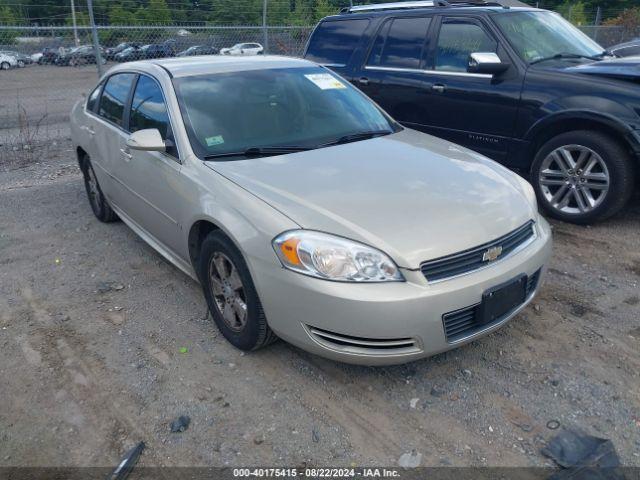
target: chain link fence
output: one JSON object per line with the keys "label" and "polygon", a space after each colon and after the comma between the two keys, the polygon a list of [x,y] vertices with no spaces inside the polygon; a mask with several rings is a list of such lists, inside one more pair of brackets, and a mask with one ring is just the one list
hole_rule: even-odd
{"label": "chain link fence", "polygon": [[[85,27],[0,27],[0,51],[13,52],[14,57],[21,58],[23,67],[0,71],[0,168],[47,155],[69,136],[68,117],[72,104],[96,83],[96,59],[92,45],[91,30]],[[146,58],[169,57],[196,54],[218,54],[221,50],[240,44],[258,44],[258,47],[248,46],[245,53],[255,53],[255,47],[265,53],[300,57],[313,27],[309,26],[138,26],[98,27],[98,36],[105,70],[116,63]]]}
{"label": "chain link fence", "polygon": [[[94,85],[97,76],[90,29],[86,27],[16,27],[0,26],[0,51],[18,52],[25,67],[0,70],[0,170],[7,165],[48,155],[49,151],[69,137],[68,117],[72,104]],[[265,53],[292,56],[301,56],[313,26],[140,26],[98,27],[98,36],[105,69],[117,62],[150,57],[161,57],[202,53],[214,54],[238,44],[249,43],[260,44]],[[639,36],[640,31],[614,26],[582,26],[582,30],[605,47]],[[153,53],[145,52],[144,45],[155,45]]]}

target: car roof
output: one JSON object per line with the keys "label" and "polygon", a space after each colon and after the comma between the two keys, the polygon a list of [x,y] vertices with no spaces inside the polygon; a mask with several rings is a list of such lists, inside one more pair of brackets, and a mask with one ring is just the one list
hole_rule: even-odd
{"label": "car roof", "polygon": [[453,3],[447,6],[431,6],[408,8],[388,8],[388,9],[351,12],[346,11],[332,16],[325,17],[322,21],[329,20],[364,18],[371,17],[384,17],[392,15],[418,13],[422,14],[429,13],[452,13],[456,12],[485,13],[497,14],[520,11],[545,11],[545,10],[533,7],[516,7],[505,5],[480,5],[458,4]]}
{"label": "car roof", "polygon": [[164,59],[136,61],[113,67],[112,72],[131,69],[153,72],[158,65],[174,77],[184,77],[197,75],[272,68],[284,68],[311,67],[317,65],[307,60],[282,56],[266,55],[262,56],[241,57],[227,56],[197,57],[177,57]]}

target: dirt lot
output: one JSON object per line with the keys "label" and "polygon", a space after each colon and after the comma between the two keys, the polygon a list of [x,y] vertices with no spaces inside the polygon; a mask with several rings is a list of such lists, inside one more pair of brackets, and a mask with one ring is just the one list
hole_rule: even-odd
{"label": "dirt lot", "polygon": [[[142,439],[148,444],[141,465],[369,465],[394,466],[405,452],[421,456],[421,465],[550,466],[539,450],[557,431],[546,427],[550,420],[613,440],[624,465],[640,466],[640,201],[637,196],[624,214],[601,225],[585,228],[554,222],[555,250],[547,282],[535,302],[505,328],[466,347],[412,364],[387,368],[368,368],[343,365],[313,356],[281,342],[254,354],[241,354],[222,338],[211,321],[198,285],[166,262],[122,223],[103,225],[92,216],[68,142],[63,140],[35,163],[0,167],[0,420],[0,466],[114,466],[123,452]],[[182,413],[192,418],[189,430],[170,434],[169,423]]]}

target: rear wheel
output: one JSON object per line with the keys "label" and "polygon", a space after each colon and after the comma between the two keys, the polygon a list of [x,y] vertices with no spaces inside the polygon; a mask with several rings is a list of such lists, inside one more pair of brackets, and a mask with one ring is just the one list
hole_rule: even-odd
{"label": "rear wheel", "polygon": [[18,60],[17,65],[20,68],[24,68],[25,66],[25,62],[22,60]]}
{"label": "rear wheel", "polygon": [[207,236],[202,244],[197,267],[207,304],[215,322],[223,335],[231,344],[242,350],[256,350],[278,339],[269,327],[264,312],[249,271],[241,253],[229,238],[220,231],[214,231]]}
{"label": "rear wheel", "polygon": [[607,134],[595,131],[575,131],[558,135],[544,144],[538,152],[532,166],[531,179],[541,206],[553,217],[569,222],[583,224],[603,220],[615,214],[626,204],[632,193],[635,177],[633,164],[629,154],[622,144]]}
{"label": "rear wheel", "polygon": [[102,222],[109,223],[117,220],[118,218],[116,214],[110,206],[101,189],[90,160],[88,156],[85,156],[82,162],[82,170],[86,192],[94,215]]}

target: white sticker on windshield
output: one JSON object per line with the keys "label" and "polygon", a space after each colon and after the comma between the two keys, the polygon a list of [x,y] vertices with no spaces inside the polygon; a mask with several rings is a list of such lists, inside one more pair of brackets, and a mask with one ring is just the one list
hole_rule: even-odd
{"label": "white sticker on windshield", "polygon": [[334,89],[346,89],[347,87],[340,81],[331,75],[327,73],[320,74],[308,74],[304,76],[318,87],[323,90]]}

